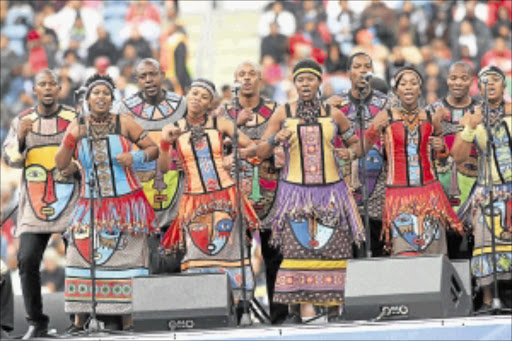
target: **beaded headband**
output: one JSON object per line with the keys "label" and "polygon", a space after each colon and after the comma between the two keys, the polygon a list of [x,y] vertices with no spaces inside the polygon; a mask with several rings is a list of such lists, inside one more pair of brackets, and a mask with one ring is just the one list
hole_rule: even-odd
{"label": "beaded headband", "polygon": [[312,73],[318,77],[322,78],[322,73],[319,71],[313,68],[298,68],[293,74],[293,79],[295,79],[299,74],[304,73]]}
{"label": "beaded headband", "polygon": [[192,82],[191,87],[201,87],[205,89],[211,94],[212,98],[215,98],[215,90],[207,83],[203,81],[197,80],[196,80]]}
{"label": "beaded headband", "polygon": [[93,88],[98,85],[106,85],[109,89],[112,94],[113,94],[114,90],[113,86],[107,81],[102,79],[98,79],[90,84],[87,88],[86,94],[86,98],[89,98],[89,96]]}
{"label": "beaded headband", "polygon": [[394,88],[396,89],[401,79],[405,74],[405,73],[410,72],[416,75],[420,84],[420,87],[423,83],[423,78],[419,72],[415,69],[410,67],[406,67],[398,71],[398,72],[395,76],[395,81]]}

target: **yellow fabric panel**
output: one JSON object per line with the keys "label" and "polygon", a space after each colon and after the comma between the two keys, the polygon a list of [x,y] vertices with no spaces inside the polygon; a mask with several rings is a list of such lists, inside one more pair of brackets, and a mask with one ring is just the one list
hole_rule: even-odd
{"label": "yellow fabric panel", "polygon": [[[334,147],[332,142],[335,134],[335,127],[331,117],[319,117],[318,121],[322,128],[322,132],[324,156],[324,162],[323,166],[324,170],[326,183],[333,183],[340,180],[338,173],[337,163],[334,154]],[[303,183],[304,181],[302,174],[301,150],[300,148],[298,136],[298,125],[301,123],[299,119],[290,118],[285,121],[285,128],[294,131],[289,141],[290,145],[289,154],[290,152],[289,169],[286,180],[293,183]]]}
{"label": "yellow fabric panel", "polygon": [[[479,256],[479,255],[492,253],[492,247],[486,247],[482,248],[475,248],[473,252],[473,256]],[[512,252],[512,245],[496,245],[496,252]]]}
{"label": "yellow fabric panel", "polygon": [[55,156],[58,150],[59,146],[43,146],[45,147],[40,147],[29,150],[27,153],[25,161],[25,166],[29,166],[35,164],[43,166],[46,170],[52,170],[55,166]]}
{"label": "yellow fabric panel", "polygon": [[297,119],[287,119],[285,122],[285,128],[291,130],[293,133],[289,141],[290,146],[289,151],[290,157],[288,165],[289,169],[286,180],[290,182],[297,183],[303,183],[302,172],[302,167],[300,151],[298,138],[297,131],[297,125],[301,122]]}
{"label": "yellow fabric panel", "polygon": [[290,270],[311,269],[324,270],[345,269],[347,265],[347,260],[321,260],[299,259],[284,259],[279,267],[282,269]]}
{"label": "yellow fabric panel", "polygon": [[66,120],[71,121],[75,119],[76,117],[76,116],[75,112],[66,109],[62,109],[59,114],[60,117]]}

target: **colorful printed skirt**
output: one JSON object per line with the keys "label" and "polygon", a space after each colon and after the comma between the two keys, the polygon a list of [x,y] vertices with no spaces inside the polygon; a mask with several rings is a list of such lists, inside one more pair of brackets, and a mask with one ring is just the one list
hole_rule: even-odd
{"label": "colorful printed skirt", "polygon": [[[236,188],[233,186],[226,189],[206,194],[196,194],[184,193],[179,204],[179,214],[165,235],[162,241],[163,249],[167,252],[183,251],[184,255],[182,262],[182,272],[189,273],[227,273],[230,279],[235,299],[242,299],[242,291],[243,285],[242,268],[246,278],[246,287],[250,300],[254,287],[254,279],[247,244],[250,234],[256,232],[260,225],[257,215],[245,196],[241,195],[244,236],[244,246],[240,248],[240,231],[236,223],[237,213],[235,208],[236,196]],[[242,264],[241,249],[244,253],[244,264]]]}
{"label": "colorful printed skirt", "polygon": [[494,265],[493,261],[492,238],[492,218],[494,215],[494,225],[496,248],[495,258],[496,260],[496,272],[498,280],[512,280],[512,184],[506,184],[504,185],[495,185],[492,209],[489,200],[488,190],[485,186],[477,185],[471,196],[459,210],[459,218],[468,225],[472,227],[475,241],[471,263],[472,274],[476,279],[479,285],[483,286],[490,285],[493,281]]}
{"label": "colorful printed skirt", "polygon": [[272,227],[273,233],[272,240],[275,245],[279,245],[284,258],[277,275],[273,301],[279,303],[289,304],[302,303],[313,303],[318,305],[333,306],[341,304],[344,298],[345,280],[347,259],[352,258],[352,241],[360,242],[364,240],[364,229],[359,215],[357,206],[344,181],[322,186],[302,186],[281,181],[276,200],[276,215],[269,221]]}
{"label": "colorful printed skirt", "polygon": [[437,181],[421,187],[387,187],[383,222],[386,233],[386,241],[388,245],[392,244],[392,255],[447,254],[446,235],[446,229],[450,228],[462,233],[462,225],[452,208],[440,183]]}
{"label": "colorful printed skirt", "polygon": [[132,312],[132,281],[133,277],[148,275],[148,257],[147,234],[155,230],[156,224],[153,212],[143,193],[139,190],[123,197],[95,200],[95,228],[92,234],[94,239],[94,249],[91,253],[92,245],[89,227],[90,221],[89,200],[80,198],[74,212],[66,237],[69,241],[66,256],[65,309],[66,313],[92,313],[92,282],[91,265],[93,256],[96,263],[95,280],[96,278],[95,293],[98,314],[113,315],[128,314]]}

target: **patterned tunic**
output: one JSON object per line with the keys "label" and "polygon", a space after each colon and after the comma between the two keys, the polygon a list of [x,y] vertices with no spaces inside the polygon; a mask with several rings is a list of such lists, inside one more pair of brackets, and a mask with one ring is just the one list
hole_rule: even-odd
{"label": "patterned tunic", "polygon": [[[463,165],[457,166],[450,155],[446,158],[437,158],[434,162],[437,179],[441,182],[451,204],[456,209],[466,201],[475,183],[478,174],[477,155],[476,149],[473,147],[470,157]],[[472,99],[471,103],[467,107],[461,108],[456,108],[450,105],[445,98],[441,102],[437,102],[430,105],[429,110],[434,113],[437,107],[444,107],[450,111],[450,119],[442,121],[442,132],[448,151],[451,151],[459,123],[463,116],[468,112],[472,113],[477,102]]]}
{"label": "patterned tunic", "polygon": [[[131,151],[132,142],[122,135],[119,115],[114,115],[115,124],[111,124],[107,132],[94,136],[90,145],[86,137],[79,140],[75,151],[77,158],[82,166],[82,186],[81,195],[75,208],[66,234],[69,241],[66,257],[67,265],[66,270],[65,307],[66,313],[91,313],[92,284],[90,267],[94,255],[96,263],[96,285],[97,313],[102,314],[111,314],[115,315],[132,313],[132,278],[136,276],[148,275],[148,254],[146,236],[157,228],[153,211],[146,198],[133,168],[121,166],[116,160],[116,155]],[[89,189],[90,171],[93,167],[91,161],[95,164],[94,170],[98,181],[98,191],[91,200]],[[91,221],[90,206],[92,200],[94,204],[94,230],[90,230]],[[95,242],[94,250],[91,254],[91,234]]]}
{"label": "patterned tunic", "polygon": [[[44,116],[38,113],[36,108],[28,109],[17,116],[13,121],[9,132],[4,144],[4,158],[11,167],[23,168],[21,181],[17,225],[15,232],[16,237],[26,232],[33,233],[44,233],[63,232],[67,225],[70,213],[78,197],[79,187],[79,181],[74,176],[63,177],[56,167],[55,156],[69,124],[76,116],[74,110],[65,106],[59,106],[58,110],[52,115]],[[24,148],[20,146],[17,134],[19,126],[22,120],[31,120],[33,124],[32,131],[26,136]]]}
{"label": "patterned tunic", "polygon": [[352,257],[351,242],[364,240],[364,231],[355,202],[340,172],[334,150],[334,141],[337,131],[337,126],[330,114],[330,106],[327,107],[327,116],[318,116],[315,123],[306,123],[298,117],[292,116],[289,105],[286,105],[287,115],[283,127],[294,132],[285,147],[285,163],[276,199],[276,214],[268,218],[273,230],[273,242],[279,244],[284,258],[277,275],[274,298],[274,302],[289,304],[308,302],[324,305],[339,305],[343,300],[347,259]]}
{"label": "patterned tunic", "polygon": [[[278,171],[275,166],[273,158],[261,161],[257,157],[250,160],[245,160],[241,159],[241,184],[243,192],[249,199],[260,219],[263,220],[268,214],[273,205],[277,187]],[[260,98],[259,104],[252,110],[255,117],[244,126],[239,129],[256,143],[258,143],[266,129],[268,122],[276,107],[276,103]],[[235,123],[241,109],[237,110],[232,104],[225,104],[226,117]],[[241,108],[239,103],[237,108]],[[235,173],[232,173],[233,178]]]}
{"label": "patterned tunic", "polygon": [[[142,184],[145,195],[155,211],[160,227],[167,227],[175,216],[176,212],[170,208],[175,207],[174,203],[178,201],[182,190],[182,181],[174,163],[170,170],[164,174],[160,170],[157,166],[157,160],[133,166]],[[158,145],[161,138],[161,129],[165,126],[175,122],[183,117],[186,111],[186,102],[185,98],[174,93],[165,91],[165,98],[157,105],[152,105],[144,101],[143,94],[139,92],[123,100],[116,110],[117,113],[131,113],[136,122],[140,124],[148,133],[148,134]]]}
{"label": "patterned tunic", "polygon": [[[380,220],[382,216],[382,209],[384,201],[385,185],[385,170],[382,143],[378,140],[366,155],[366,173],[365,177],[368,188],[368,203],[369,217]],[[367,125],[361,130],[357,109],[359,100],[353,97],[349,89],[341,94],[342,101],[340,109],[350,121],[353,125],[357,136],[361,138],[374,117],[387,106],[388,102],[387,96],[377,90],[373,90],[364,101],[364,121]],[[345,180],[353,190],[354,197],[358,206],[362,206],[362,189],[361,185],[362,169],[362,161],[359,159],[349,163],[342,161]],[[335,144],[337,148],[341,146],[341,138],[337,137]]]}
{"label": "patterned tunic", "polygon": [[472,227],[475,241],[471,263],[472,272],[479,284],[483,286],[491,284],[493,280],[492,239],[492,227],[491,220],[494,215],[496,250],[497,276],[498,280],[510,280],[512,276],[512,148],[512,115],[505,116],[503,106],[495,110],[491,110],[491,116],[495,117],[491,125],[491,133],[493,137],[491,160],[493,187],[494,196],[492,206],[489,200],[489,193],[486,185],[489,172],[486,156],[488,135],[483,123],[478,126],[474,143],[478,149],[479,161],[479,174],[476,187],[467,201],[458,211],[459,216],[467,225]]}
{"label": "patterned tunic", "polygon": [[[179,203],[178,215],[167,232],[162,242],[164,249],[172,252],[180,249],[186,252],[182,261],[182,272],[195,273],[227,273],[230,278],[235,298],[242,299],[242,268],[245,272],[248,294],[250,298],[254,287],[253,275],[246,245],[243,246],[245,262],[242,267],[239,236],[240,230],[235,222],[238,213],[235,205],[236,201],[236,186],[229,174],[223,167],[223,144],[222,135],[217,128],[217,117],[210,117],[204,128],[203,133],[198,137],[192,138],[192,133],[185,120],[181,120],[177,124],[184,132],[177,140],[178,155],[183,160],[185,175],[185,181],[184,192]],[[251,230],[259,228],[259,219],[246,197],[242,195],[242,206],[244,221],[244,226]]]}
{"label": "patterned tunic", "polygon": [[390,233],[393,240],[393,254],[447,254],[445,229],[450,227],[456,230],[461,230],[461,224],[458,220],[440,184],[435,178],[430,149],[429,138],[433,133],[434,129],[427,110],[427,121],[418,116],[414,123],[410,124],[402,119],[394,119],[392,112],[388,110],[390,125],[386,128],[384,138],[388,164],[386,186],[386,199],[383,223],[387,231],[387,239],[389,243]]}

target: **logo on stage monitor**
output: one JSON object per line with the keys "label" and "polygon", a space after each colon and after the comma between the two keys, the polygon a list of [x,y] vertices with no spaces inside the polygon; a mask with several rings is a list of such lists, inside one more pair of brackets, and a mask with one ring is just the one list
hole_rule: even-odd
{"label": "logo on stage monitor", "polygon": [[409,310],[408,306],[404,305],[389,305],[380,307],[381,315],[384,318],[400,317],[404,317],[408,316]]}
{"label": "logo on stage monitor", "polygon": [[195,327],[195,323],[194,320],[186,320],[182,319],[184,320],[170,320],[168,323],[169,329],[172,331],[179,329],[192,329]]}

